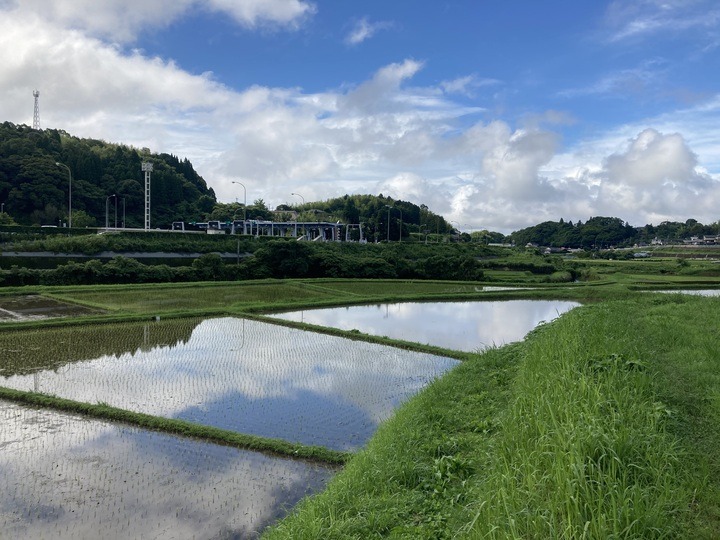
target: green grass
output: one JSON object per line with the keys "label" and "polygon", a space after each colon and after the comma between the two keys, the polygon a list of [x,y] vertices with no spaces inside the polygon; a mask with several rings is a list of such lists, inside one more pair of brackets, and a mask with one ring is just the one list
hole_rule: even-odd
{"label": "green grass", "polygon": [[489,351],[459,366],[408,403],[382,427],[364,451],[350,461],[325,492],[301,504],[297,512],[266,533],[266,538],[719,538],[720,460],[720,345],[715,326],[720,308],[720,300],[664,295],[647,295],[631,300],[585,306],[534,332],[525,343]]}

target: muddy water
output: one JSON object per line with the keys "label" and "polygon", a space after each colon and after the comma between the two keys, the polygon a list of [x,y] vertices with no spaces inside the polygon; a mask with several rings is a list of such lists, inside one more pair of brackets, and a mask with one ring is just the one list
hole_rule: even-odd
{"label": "muddy water", "polygon": [[19,321],[57,317],[66,317],[99,313],[101,311],[66,303],[38,295],[21,295],[17,296],[0,297],[0,322],[6,322]]}

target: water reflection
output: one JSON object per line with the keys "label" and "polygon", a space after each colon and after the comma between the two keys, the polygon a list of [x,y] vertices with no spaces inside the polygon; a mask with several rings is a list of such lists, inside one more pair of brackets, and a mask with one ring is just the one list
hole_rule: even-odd
{"label": "water reflection", "polygon": [[0,529],[6,538],[250,538],[279,518],[302,497],[321,489],[335,472],[330,468],[171,436],[49,411],[39,411],[0,401],[0,492]]}
{"label": "water reflection", "polygon": [[520,340],[542,321],[550,321],[580,304],[575,302],[555,301],[508,300],[504,301],[470,302],[413,303],[400,303],[319,309],[274,314],[273,317],[348,330],[356,329],[364,333],[465,351],[473,351]]}
{"label": "water reflection", "polygon": [[7,332],[0,333],[0,375],[25,374],[35,372],[40,369],[61,369],[65,364],[94,359],[103,356],[117,356],[151,350],[157,347],[174,345],[187,342],[196,326],[200,323],[201,319],[184,319],[180,320],[164,320],[151,322],[77,326]]}
{"label": "water reflection", "polygon": [[[227,317],[205,320],[196,326],[187,340],[171,346],[160,346],[117,355],[103,355],[91,360],[66,365],[56,372],[46,370],[27,375],[16,375],[0,380],[1,385],[26,390],[38,389],[42,392],[89,403],[106,402],[114,406],[161,416],[180,418],[237,431],[344,450],[353,450],[362,446],[380,422],[389,417],[396,406],[458,362],[450,359],[287,328],[281,326]],[[0,354],[0,366],[7,358]],[[15,346],[23,347],[21,338]]]}
{"label": "water reflection", "polygon": [[720,289],[708,289],[704,290],[669,290],[651,291],[667,294],[684,294],[698,296],[711,297],[715,297],[720,296]]}

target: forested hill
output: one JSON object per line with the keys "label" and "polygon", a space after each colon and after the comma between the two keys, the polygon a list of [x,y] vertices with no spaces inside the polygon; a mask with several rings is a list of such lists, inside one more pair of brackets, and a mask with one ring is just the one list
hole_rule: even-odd
{"label": "forested hill", "polygon": [[27,126],[6,122],[0,125],[0,200],[3,204],[3,209],[17,224],[32,225],[56,225],[67,222],[69,178],[67,169],[55,163],[65,164],[72,172],[72,195],[73,227],[104,226],[107,202],[114,207],[115,199],[108,196],[117,195],[119,219],[123,216],[122,207],[124,200],[126,227],[144,227],[144,174],[141,169],[141,161],[153,162],[151,198],[152,218],[150,225],[167,228],[173,220],[194,220],[213,210],[216,200],[215,193],[197,173],[189,161],[169,154],[154,154],[149,151],[92,139],[80,139],[60,130],[49,129],[35,130]]}
{"label": "forested hill", "polygon": [[616,217],[592,217],[588,221],[566,222],[562,219],[558,222],[549,221],[514,232],[509,236],[514,244],[521,246],[530,243],[541,246],[576,248],[603,248],[629,246],[641,243],[649,243],[655,239],[665,242],[676,242],[696,236],[717,235],[720,231],[720,223],[705,225],[692,218],[684,222],[663,222],[656,226],[650,225],[635,227]]}

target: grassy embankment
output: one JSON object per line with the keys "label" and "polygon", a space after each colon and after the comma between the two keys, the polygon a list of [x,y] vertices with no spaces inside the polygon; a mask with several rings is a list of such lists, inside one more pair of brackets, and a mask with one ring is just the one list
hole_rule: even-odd
{"label": "grassy embankment", "polygon": [[720,337],[715,330],[720,299],[651,295],[640,298],[586,306],[533,333],[526,342],[489,351],[461,365],[405,405],[331,483],[325,492],[304,502],[293,515],[268,532],[266,538],[359,538],[382,537],[433,538],[717,538],[720,534],[720,375]]}

